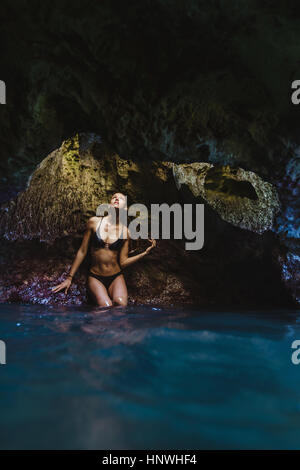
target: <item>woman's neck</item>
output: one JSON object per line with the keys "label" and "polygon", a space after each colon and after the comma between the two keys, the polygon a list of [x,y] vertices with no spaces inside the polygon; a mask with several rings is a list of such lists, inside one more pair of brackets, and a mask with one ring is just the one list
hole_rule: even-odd
{"label": "woman's neck", "polygon": [[115,222],[117,226],[119,223],[119,210],[115,210],[116,217],[113,217],[111,213],[109,213],[107,217],[107,222],[112,225],[113,225],[114,221]]}

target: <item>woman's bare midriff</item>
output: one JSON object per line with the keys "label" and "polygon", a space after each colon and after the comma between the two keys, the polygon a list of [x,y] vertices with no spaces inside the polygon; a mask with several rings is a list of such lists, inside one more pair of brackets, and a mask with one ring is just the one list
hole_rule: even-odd
{"label": "woman's bare midriff", "polygon": [[102,276],[109,276],[115,274],[121,270],[118,261],[118,255],[117,251],[113,251],[108,248],[99,248],[91,251],[91,262],[90,271],[95,274]]}

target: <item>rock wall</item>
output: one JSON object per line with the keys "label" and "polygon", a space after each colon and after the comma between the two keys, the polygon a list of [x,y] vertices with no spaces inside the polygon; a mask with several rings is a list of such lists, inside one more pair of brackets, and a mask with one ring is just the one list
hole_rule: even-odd
{"label": "rock wall", "polygon": [[[254,245],[272,237],[267,251],[279,272],[280,283],[299,301],[300,246],[299,241],[299,135],[300,107],[291,103],[291,83],[300,77],[298,50],[300,23],[300,4],[292,0],[271,2],[267,0],[224,1],[188,0],[184,1],[154,0],[138,1],[110,0],[78,2],[68,0],[35,2],[2,0],[0,9],[4,18],[0,33],[1,55],[1,79],[6,82],[7,104],[0,107],[0,201],[5,203],[7,214],[2,214],[0,231],[4,237],[2,249],[5,258],[6,243],[43,241],[40,247],[69,236],[72,240],[100,199],[106,199],[109,189],[117,187],[130,191],[121,172],[129,170],[128,181],[133,182],[132,196],[139,200],[146,194],[151,194],[146,175],[152,169],[149,186],[157,183],[155,165],[167,178],[171,186],[160,185],[151,192],[166,200],[170,191],[170,200],[198,199],[213,208],[223,221],[243,229],[241,237],[256,237]],[[78,132],[100,134],[112,160],[85,155],[67,140]],[[65,160],[55,157],[63,140],[68,147]],[[176,192],[166,162],[170,164],[180,191]],[[25,183],[33,173],[28,192]],[[106,179],[97,186],[102,171]],[[138,178],[143,180],[143,185],[136,184]]]}

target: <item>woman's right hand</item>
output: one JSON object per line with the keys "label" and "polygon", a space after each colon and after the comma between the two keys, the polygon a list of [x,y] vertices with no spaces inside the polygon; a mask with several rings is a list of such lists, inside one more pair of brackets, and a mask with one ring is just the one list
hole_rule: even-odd
{"label": "woman's right hand", "polygon": [[58,285],[52,288],[52,292],[55,293],[56,293],[64,289],[65,289],[65,293],[66,295],[70,287],[72,281],[70,280],[72,279],[67,279]]}

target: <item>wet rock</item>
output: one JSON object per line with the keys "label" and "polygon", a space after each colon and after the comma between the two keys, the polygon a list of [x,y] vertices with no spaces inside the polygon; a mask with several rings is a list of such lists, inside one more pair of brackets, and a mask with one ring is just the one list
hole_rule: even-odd
{"label": "wet rock", "polygon": [[300,147],[290,142],[285,142],[290,153],[289,158],[282,176],[275,182],[277,190],[280,194],[281,208],[275,219],[273,230],[276,232],[281,243],[281,249],[276,257],[281,268],[282,280],[298,303],[300,302],[300,281],[299,277],[300,269]]}

